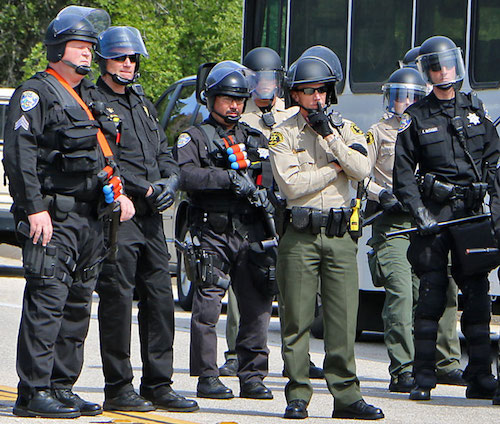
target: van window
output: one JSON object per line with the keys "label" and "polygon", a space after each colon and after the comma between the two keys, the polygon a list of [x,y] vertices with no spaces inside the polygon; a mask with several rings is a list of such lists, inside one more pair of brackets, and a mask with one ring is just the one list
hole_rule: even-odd
{"label": "van window", "polygon": [[500,79],[497,63],[500,50],[500,27],[498,23],[500,22],[500,2],[497,0],[479,0],[474,2],[473,19],[474,24],[472,30],[471,49],[472,53],[469,70],[470,83],[472,88],[490,88],[498,87]]}
{"label": "van window", "polygon": [[188,128],[194,121],[193,113],[196,111],[197,103],[195,93],[195,84],[191,84],[183,86],[176,101],[171,113],[167,128],[165,130],[169,145],[173,145],[175,142],[178,136],[183,130]]}
{"label": "van window", "polygon": [[380,92],[382,84],[394,70],[398,69],[398,62],[411,46],[412,14],[412,0],[385,0],[382,7],[380,2],[371,0],[360,0],[353,2],[351,62],[351,71],[350,80],[352,92],[360,92],[375,93]]}

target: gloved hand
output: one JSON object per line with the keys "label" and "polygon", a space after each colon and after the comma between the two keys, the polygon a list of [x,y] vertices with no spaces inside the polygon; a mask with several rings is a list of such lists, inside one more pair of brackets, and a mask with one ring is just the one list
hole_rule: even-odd
{"label": "gloved hand", "polygon": [[269,199],[267,191],[265,188],[259,188],[256,192],[257,195],[266,213],[273,215],[275,211],[275,209],[273,205]]}
{"label": "gloved hand", "polygon": [[146,199],[152,207],[160,212],[162,212],[172,205],[175,200],[175,193],[179,185],[179,179],[178,175],[174,174],[169,177],[160,179],[154,182],[151,186],[154,192],[149,196]]}
{"label": "gloved hand", "polygon": [[309,125],[320,135],[324,138],[333,133],[332,129],[329,122],[329,119],[322,109],[318,107],[318,110],[314,110],[309,113],[308,118]]}
{"label": "gloved hand", "polygon": [[383,210],[387,212],[396,213],[402,211],[402,205],[394,195],[387,190],[383,189],[379,194],[379,202]]}
{"label": "gloved hand", "polygon": [[418,228],[419,233],[422,235],[430,235],[435,234],[439,232],[439,228],[438,223],[434,217],[431,214],[428,209],[422,206],[423,207],[418,207],[414,213],[414,217]]}
{"label": "gloved hand", "polygon": [[231,184],[231,188],[234,193],[238,196],[243,197],[247,197],[252,195],[256,190],[255,184],[248,179],[243,176],[235,170],[228,170],[228,172]]}

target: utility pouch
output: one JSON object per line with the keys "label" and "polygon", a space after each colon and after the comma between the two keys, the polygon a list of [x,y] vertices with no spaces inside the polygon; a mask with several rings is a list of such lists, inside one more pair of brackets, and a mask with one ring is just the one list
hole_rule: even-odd
{"label": "utility pouch", "polygon": [[298,207],[294,206],[291,210],[291,218],[292,226],[298,231],[304,231],[309,228],[311,210],[308,208]]}
{"label": "utility pouch", "polygon": [[276,277],[276,270],[277,248],[275,245],[267,248],[260,242],[254,242],[250,244],[248,252],[248,263],[249,269],[252,274],[252,281],[256,288],[266,297],[271,297],[278,294],[278,289]]}
{"label": "utility pouch", "polygon": [[89,151],[81,150],[83,151],[78,151],[66,153],[62,153],[60,156],[60,165],[61,171],[71,173],[88,172],[95,171],[97,168],[98,155],[97,150],[93,150]]}
{"label": "utility pouch", "polygon": [[207,221],[210,225],[213,231],[219,234],[223,233],[227,229],[229,222],[229,217],[227,212],[207,212]]}
{"label": "utility pouch", "polygon": [[330,209],[329,212],[327,221],[325,229],[325,235],[330,238],[335,236],[336,233],[338,228],[338,222],[335,222],[335,219],[336,215],[334,209]]}
{"label": "utility pouch", "polygon": [[74,209],[75,203],[75,199],[74,197],[57,194],[53,196],[52,206],[51,210],[53,218],[57,221],[62,221],[66,219],[70,211]]}
{"label": "utility pouch", "polygon": [[370,249],[367,253],[368,263],[373,284],[376,287],[381,287],[384,285],[384,281],[382,269],[376,253],[374,249]]}
{"label": "utility pouch", "polygon": [[310,216],[311,228],[311,233],[317,235],[315,234],[319,234],[321,230],[322,212],[321,210],[311,210]]}
{"label": "utility pouch", "polygon": [[338,213],[340,217],[339,221],[339,225],[337,233],[337,237],[343,237],[345,234],[347,230],[348,223],[350,216],[350,209],[343,208],[339,211],[335,212]]}
{"label": "utility pouch", "polygon": [[497,252],[493,254],[489,253],[481,253],[467,254],[467,249],[478,248],[491,248],[497,246],[493,233],[490,220],[486,219],[480,221],[472,222],[451,226],[449,230],[452,236],[454,244],[454,250],[459,261],[459,267],[462,274],[468,276],[476,274],[480,274],[487,273],[500,264],[500,256]]}
{"label": "utility pouch", "polygon": [[185,244],[184,257],[184,262],[186,274],[187,278],[193,283],[200,280],[201,261],[200,260],[199,255],[197,255],[196,248],[192,243]]}
{"label": "utility pouch", "polygon": [[426,175],[425,173],[423,180],[421,190],[424,198],[430,198],[432,193],[433,187],[435,181],[435,177],[432,173],[427,173]]}
{"label": "utility pouch", "polygon": [[[230,279],[226,272],[229,271],[229,266],[225,265],[215,254],[201,250],[201,267],[200,284],[202,288],[212,287],[215,286],[227,290],[230,284]],[[224,275],[224,277],[218,275],[216,271],[217,269]]]}
{"label": "utility pouch", "polygon": [[487,183],[482,182],[476,183],[472,183],[466,193],[464,201],[467,208],[472,209],[476,209],[481,205],[487,190]]}
{"label": "utility pouch", "polygon": [[454,185],[442,182],[435,180],[431,192],[431,198],[439,203],[445,202],[451,198],[455,193]]}
{"label": "utility pouch", "polygon": [[56,275],[57,253],[57,247],[49,245],[43,246],[39,243],[35,245],[31,241],[30,239],[27,239],[23,249],[23,266],[27,277],[28,276],[44,279],[54,278]]}

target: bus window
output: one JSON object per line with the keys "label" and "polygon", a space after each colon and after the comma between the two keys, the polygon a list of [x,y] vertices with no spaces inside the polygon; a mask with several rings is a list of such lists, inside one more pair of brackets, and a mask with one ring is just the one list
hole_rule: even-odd
{"label": "bus window", "polygon": [[472,88],[479,88],[498,87],[500,78],[498,67],[498,57],[500,53],[500,27],[498,24],[500,21],[500,3],[496,0],[479,0],[474,3],[476,8],[473,12],[473,20],[474,24],[472,29],[471,52],[472,52],[470,61],[469,72],[470,83]]}
{"label": "bus window", "polygon": [[350,80],[351,88],[354,93],[364,92],[369,93],[379,93],[382,84],[394,70],[398,68],[398,61],[411,46],[412,12],[412,0],[386,0],[382,7],[380,2],[369,0],[360,0],[353,2],[351,62],[351,71]]}
{"label": "bus window", "polygon": [[245,2],[244,30],[243,45],[243,56],[255,47],[267,46],[278,52],[284,62],[285,58],[286,20],[287,0],[254,0]]}
{"label": "bus window", "polygon": [[[341,62],[344,73],[346,68],[347,32],[347,0],[318,0],[314,2],[308,2],[301,0],[291,0],[290,13],[290,47],[288,60],[290,64],[298,58],[303,51],[312,46],[320,44],[330,48],[337,54]],[[342,92],[343,82],[337,86],[338,93]]]}
{"label": "bus window", "polygon": [[417,4],[417,12],[416,35],[415,39],[416,45],[419,45],[428,38],[435,35],[442,35],[451,38],[457,46],[461,47],[465,54],[465,41],[466,27],[467,5],[467,0],[442,0],[438,1],[432,0],[419,0]]}

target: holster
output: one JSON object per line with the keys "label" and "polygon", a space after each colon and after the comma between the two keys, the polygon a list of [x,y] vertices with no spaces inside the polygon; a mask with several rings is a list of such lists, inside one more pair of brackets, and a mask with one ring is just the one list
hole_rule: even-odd
{"label": "holster", "polygon": [[294,206],[291,210],[291,223],[295,230],[303,232],[309,228],[310,221],[311,209],[310,208],[298,207]]}

